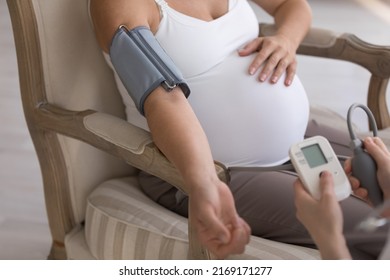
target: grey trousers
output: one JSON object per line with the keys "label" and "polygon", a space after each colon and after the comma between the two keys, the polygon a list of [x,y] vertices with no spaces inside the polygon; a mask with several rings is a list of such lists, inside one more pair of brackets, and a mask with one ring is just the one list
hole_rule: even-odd
{"label": "grey trousers", "polygon": [[[289,172],[264,172],[232,170],[229,186],[234,196],[237,212],[251,227],[253,235],[281,242],[315,248],[315,244],[305,228],[296,218],[295,213],[293,183],[296,179],[296,174]],[[356,225],[373,210],[369,205],[357,198],[351,197],[341,202],[341,206],[344,217],[344,233],[346,237],[348,246],[354,259],[377,259],[385,243],[388,230],[384,228],[374,233],[367,234],[355,230]],[[141,187],[146,194],[158,203],[171,210],[183,216],[188,216],[188,197],[182,197],[178,199],[176,188],[154,176],[142,172],[138,175]],[[337,155],[351,156],[349,146],[349,137],[347,133],[325,126],[320,126],[314,122],[310,122],[305,136],[323,135],[330,141]]]}

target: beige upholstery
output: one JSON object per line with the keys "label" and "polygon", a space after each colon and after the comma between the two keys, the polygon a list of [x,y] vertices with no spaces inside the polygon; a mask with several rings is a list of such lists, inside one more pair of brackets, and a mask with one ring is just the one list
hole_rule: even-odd
{"label": "beige upholstery", "polygon": [[[136,180],[132,177],[106,181],[96,188],[90,196],[88,200],[85,230],[86,232],[85,238],[91,253],[95,259],[187,259],[188,250],[187,219],[151,202],[139,189]],[[313,259],[318,257],[318,252],[311,249],[269,241],[261,238],[252,237],[252,240],[244,255],[235,256],[231,258],[262,259]]]}
{"label": "beige upholstery", "polygon": [[[172,258],[176,259],[191,258],[210,258],[210,254],[198,244],[189,221],[164,209],[147,198],[138,188],[136,177],[137,171],[141,169],[160,177],[187,192],[177,171],[156,148],[147,132],[133,126],[124,120],[124,109],[114,81],[113,74],[107,66],[96,41],[88,19],[87,0],[7,0],[12,22],[17,50],[22,100],[26,119],[40,163],[43,178],[46,204],[53,243],[49,258],[60,259],[87,259],[102,258],[113,259]],[[313,29],[300,49],[301,53],[353,61],[369,69],[373,74],[369,95],[369,103],[382,129],[390,125],[387,109],[383,104],[384,94],[390,74],[390,49],[373,46],[359,41],[349,35],[338,36],[328,31]],[[253,236],[245,254],[231,258],[282,259],[311,259],[319,257],[318,251],[275,242]],[[343,121],[334,113],[313,107],[311,115],[319,121],[330,121],[342,125]],[[222,165],[216,163],[216,169],[221,179],[227,181],[229,177]],[[262,26],[262,33],[272,32],[272,26]]]}

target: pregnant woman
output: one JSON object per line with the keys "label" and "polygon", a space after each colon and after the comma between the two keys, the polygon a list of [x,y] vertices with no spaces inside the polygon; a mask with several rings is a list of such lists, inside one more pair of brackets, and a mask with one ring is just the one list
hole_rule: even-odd
{"label": "pregnant woman", "polygon": [[[220,258],[243,251],[251,234],[283,242],[315,247],[308,233],[295,217],[293,186],[295,175],[282,172],[231,171],[231,182],[227,185],[219,180],[215,171],[213,160],[217,160],[228,166],[274,166],[288,161],[288,150],[290,145],[303,139],[308,126],[309,106],[304,88],[296,75],[296,50],[307,32],[311,21],[311,11],[305,0],[256,0],[252,1],[274,17],[277,30],[274,36],[259,38],[258,22],[248,0],[91,0],[90,12],[97,38],[108,64],[113,68],[126,109],[128,121],[151,132],[156,145],[178,169],[190,191],[190,200],[171,185],[142,171],[138,177],[144,192],[158,203],[186,217],[189,206],[194,216],[193,222],[202,243]],[[185,87],[179,86],[169,90],[159,85],[142,97],[141,109],[130,96],[124,81],[127,74],[120,74],[110,52],[121,25],[129,32],[140,30],[148,34],[147,41],[154,40],[158,41],[158,53],[164,52],[169,57],[184,79]],[[351,252],[357,258],[377,258],[386,236],[373,237],[359,236],[352,232],[353,225],[370,211],[370,206],[352,196],[343,202],[342,207],[348,223],[345,232]],[[119,59],[126,64],[126,54]],[[329,138],[333,137],[331,129],[327,129]],[[149,76],[147,71],[141,77]],[[140,68],[132,71],[140,72]]]}

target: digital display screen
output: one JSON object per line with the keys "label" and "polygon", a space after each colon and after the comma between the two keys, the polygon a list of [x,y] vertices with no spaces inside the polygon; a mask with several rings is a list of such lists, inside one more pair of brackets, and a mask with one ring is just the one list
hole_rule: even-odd
{"label": "digital display screen", "polygon": [[306,160],[311,168],[312,168],[328,163],[328,162],[321,149],[319,145],[318,144],[315,144],[302,148],[302,151],[304,155]]}

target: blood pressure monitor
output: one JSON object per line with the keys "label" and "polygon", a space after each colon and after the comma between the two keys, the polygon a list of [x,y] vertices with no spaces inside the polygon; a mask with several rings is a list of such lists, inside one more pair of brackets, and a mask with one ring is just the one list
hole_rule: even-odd
{"label": "blood pressure monitor", "polygon": [[291,146],[289,153],[292,163],[307,191],[317,200],[321,198],[320,183],[320,176],[323,171],[329,171],[333,176],[334,185],[336,196],[339,201],[349,197],[352,191],[349,181],[339,161],[327,139],[321,136],[315,136],[306,139],[301,142]]}

